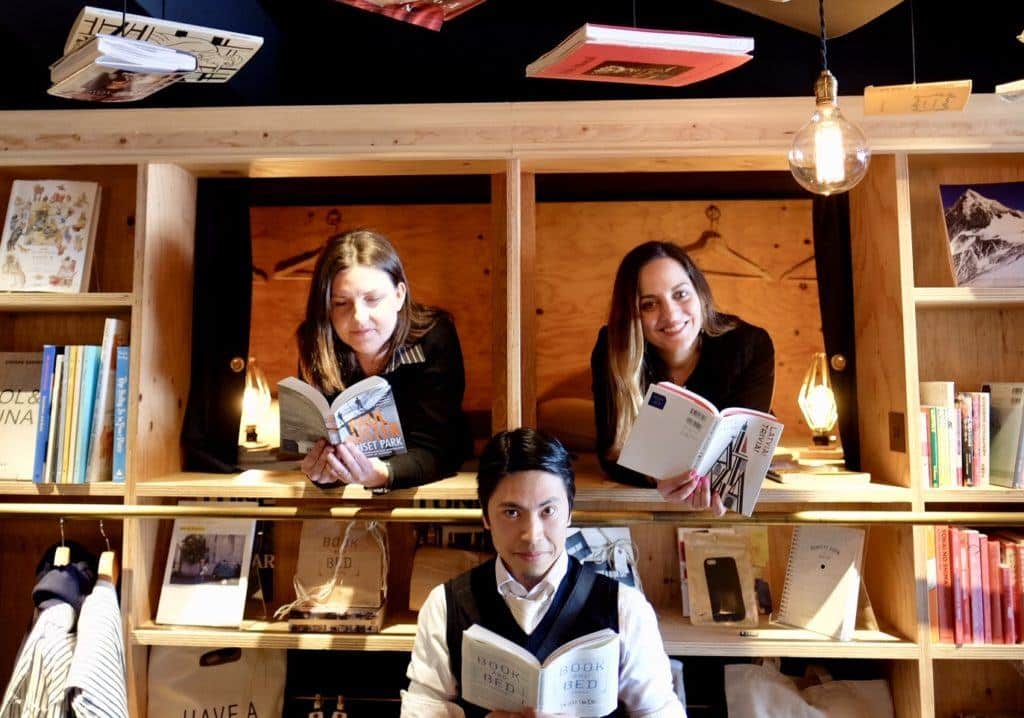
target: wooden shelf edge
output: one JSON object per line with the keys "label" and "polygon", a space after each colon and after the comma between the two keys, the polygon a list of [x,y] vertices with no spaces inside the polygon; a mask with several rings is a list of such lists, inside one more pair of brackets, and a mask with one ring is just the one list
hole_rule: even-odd
{"label": "wooden shelf edge", "polygon": [[127,491],[123,483],[99,482],[83,484],[56,484],[52,483],[38,484],[28,481],[0,480],[0,496],[30,496],[40,498],[57,498],[71,496],[114,496],[123,497]]}
{"label": "wooden shelf edge", "polygon": [[938,308],[982,308],[1024,306],[1024,288],[981,288],[959,287],[918,287],[913,290],[915,305],[921,309]]}
{"label": "wooden shelf edge", "polygon": [[127,309],[132,307],[134,296],[130,293],[60,293],[56,294],[34,293],[19,293],[1,292],[0,297],[0,311],[9,312],[13,311],[24,312],[61,312],[76,313],[101,311],[111,309]]}
{"label": "wooden shelf edge", "polygon": [[[262,471],[254,469],[237,474],[178,473],[138,482],[135,488],[139,497],[188,498],[214,497],[233,498],[276,498],[322,500],[368,501],[381,498],[362,488],[353,486],[325,490],[312,485],[302,473],[291,471]],[[766,482],[762,488],[758,509],[786,504],[893,503],[911,503],[913,493],[909,488],[878,484],[851,487],[830,485],[818,487],[785,485]],[[614,503],[644,510],[678,510],[678,505],[665,502],[655,490],[629,487],[611,481],[600,475],[584,472],[577,475],[576,505],[582,509],[592,506]],[[389,501],[475,501],[477,497],[475,473],[461,472],[455,476],[420,487],[392,491],[384,497]]]}
{"label": "wooden shelf edge", "polygon": [[931,657],[936,660],[1024,660],[1024,644],[1012,644],[1008,645],[968,644],[958,646],[947,644],[933,644],[930,648]]}
{"label": "wooden shelf edge", "polygon": [[924,502],[949,503],[1024,503],[1024,489],[1011,489],[1002,487],[990,486],[983,488],[927,488],[922,491]]}
{"label": "wooden shelf edge", "polygon": [[250,622],[247,627],[238,629],[167,626],[147,623],[131,631],[131,640],[135,645],[158,646],[219,647],[228,645],[241,648],[260,648],[322,650],[398,651],[412,651],[415,634],[415,624],[397,624],[385,627],[381,633],[374,634],[354,633],[293,633],[289,631],[285,622]]}

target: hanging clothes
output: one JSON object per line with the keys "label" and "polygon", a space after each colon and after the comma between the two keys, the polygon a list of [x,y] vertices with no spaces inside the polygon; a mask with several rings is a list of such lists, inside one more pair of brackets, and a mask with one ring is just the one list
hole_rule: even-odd
{"label": "hanging clothes", "polygon": [[116,591],[111,581],[101,578],[96,583],[91,594],[85,599],[80,612],[77,631],[78,639],[71,664],[67,687],[68,697],[73,715],[79,718],[128,718],[124,645],[122,629],[122,620]]}

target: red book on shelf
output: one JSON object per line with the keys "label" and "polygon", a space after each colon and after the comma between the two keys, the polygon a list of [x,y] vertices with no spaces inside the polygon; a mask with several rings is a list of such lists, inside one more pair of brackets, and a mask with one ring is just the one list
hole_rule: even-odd
{"label": "red book on shelf", "polygon": [[954,643],[955,639],[954,631],[953,580],[951,553],[951,529],[947,526],[935,526],[934,531],[936,558],[936,607],[938,630],[938,641],[945,643]]}
{"label": "red book on shelf", "polygon": [[526,67],[526,76],[533,77],[657,85],[677,87],[697,82],[739,67],[750,60],[754,43],[753,38],[712,34],[641,29],[626,27],[585,24],[552,50]]}
{"label": "red book on shelf", "polygon": [[968,580],[969,582],[971,638],[972,643],[981,644],[986,643],[985,632],[985,599],[982,569],[981,536],[977,530],[966,530],[965,534],[967,541]]}
{"label": "red book on shelf", "polygon": [[1002,574],[1000,568],[1000,546],[999,541],[993,538],[988,541],[987,546],[990,587],[990,607],[992,642],[998,644],[1005,643],[1004,637],[1002,599],[1003,592],[1002,583]]}
{"label": "red book on shelf", "polygon": [[965,629],[969,623],[964,618],[966,613],[965,609],[968,605],[965,601],[966,593],[963,586],[963,569],[964,563],[963,559],[965,555],[962,545],[962,536],[959,529],[950,526],[949,530],[950,544],[950,557],[953,609],[954,644],[961,645],[966,642]]}
{"label": "red book on shelf", "polygon": [[1000,569],[1002,575],[1004,622],[1004,643],[1013,644],[1018,642],[1016,615],[1018,602],[1016,597],[1017,585],[1013,571],[1007,564],[1001,564]]}
{"label": "red book on shelf", "polygon": [[993,643],[993,634],[991,610],[992,590],[988,547],[989,541],[987,535],[979,533],[979,561],[981,574],[983,621],[985,643]]}

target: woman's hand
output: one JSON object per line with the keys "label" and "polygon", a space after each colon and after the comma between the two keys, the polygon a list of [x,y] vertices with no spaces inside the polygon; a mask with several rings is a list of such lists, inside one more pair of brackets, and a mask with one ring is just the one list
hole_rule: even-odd
{"label": "woman's hand", "polygon": [[704,510],[710,508],[717,517],[725,514],[725,507],[717,491],[711,491],[710,484],[710,478],[706,476],[699,476],[693,469],[686,473],[658,481],[656,490],[668,501],[689,503],[694,510]]}
{"label": "woman's hand", "polygon": [[321,438],[301,463],[300,467],[313,483],[323,488],[332,488],[344,483],[357,484],[369,488],[374,488],[387,485],[388,471],[386,464],[377,458],[369,459],[353,444],[347,441],[333,447],[326,440]]}

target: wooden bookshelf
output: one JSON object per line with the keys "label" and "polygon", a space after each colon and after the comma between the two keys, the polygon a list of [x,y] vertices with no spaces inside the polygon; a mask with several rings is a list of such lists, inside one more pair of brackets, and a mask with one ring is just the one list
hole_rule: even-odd
{"label": "wooden bookshelf", "polygon": [[30,481],[15,481],[5,480],[0,482],[0,496],[35,497],[42,498],[53,497],[57,498],[99,496],[106,497],[121,497],[125,495],[126,488],[124,484],[111,482],[101,482],[81,484],[59,484],[51,483],[37,484]]}
{"label": "wooden bookshelf", "polygon": [[930,655],[936,660],[1010,660],[1017,661],[1024,660],[1024,644],[1000,645],[967,644],[959,646],[947,644],[932,644],[929,649]]}
{"label": "wooden bookshelf", "polygon": [[130,309],[134,297],[128,293],[92,293],[70,294],[16,293],[0,292],[0,312],[35,312],[68,313],[104,312]]}
{"label": "wooden bookshelf", "polygon": [[914,300],[918,309],[948,309],[952,308],[969,309],[994,309],[1010,307],[1024,307],[1024,288],[916,287],[914,291]]}
{"label": "wooden bookshelf", "polygon": [[[925,502],[944,503],[987,503],[1002,504],[1006,503],[1019,504],[1024,503],[1024,489],[1012,489],[996,486],[990,486],[982,488],[965,487],[943,488],[926,488],[921,491]],[[1024,516],[1021,521],[1024,523]]]}

